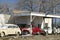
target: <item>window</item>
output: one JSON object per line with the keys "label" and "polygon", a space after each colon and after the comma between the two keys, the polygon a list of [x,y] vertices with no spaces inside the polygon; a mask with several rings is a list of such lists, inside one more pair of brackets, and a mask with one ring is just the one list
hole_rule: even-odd
{"label": "window", "polygon": [[13,28],[13,26],[8,26],[8,28]]}
{"label": "window", "polygon": [[26,24],[17,24],[18,26],[22,28],[26,27]]}
{"label": "window", "polygon": [[18,26],[8,26],[8,28],[18,28]]}
{"label": "window", "polygon": [[18,28],[18,26],[13,26],[13,28]]}

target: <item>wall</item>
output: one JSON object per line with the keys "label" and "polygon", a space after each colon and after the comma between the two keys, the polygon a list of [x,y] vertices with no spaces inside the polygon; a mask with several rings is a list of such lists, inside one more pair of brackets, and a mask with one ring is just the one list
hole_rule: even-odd
{"label": "wall", "polygon": [[[46,26],[50,28],[48,28],[48,33],[51,34],[52,32],[52,18],[45,18],[45,23],[47,23],[48,25]],[[46,25],[47,24],[45,24],[45,25]]]}
{"label": "wall", "polygon": [[11,15],[5,14],[0,14],[0,24],[11,23],[9,21],[13,22],[10,20],[14,20],[9,18],[12,18]]}
{"label": "wall", "polygon": [[42,18],[44,17],[37,17],[39,16],[35,17],[36,18],[32,21],[38,26],[39,23],[41,26],[42,22]]}
{"label": "wall", "polygon": [[[28,16],[23,16],[19,17],[15,17],[15,23],[18,24],[29,24],[30,22],[30,17]],[[37,27],[39,23],[40,25],[42,22],[42,17],[35,17],[35,18],[33,16],[32,20],[34,18],[34,20],[33,21],[35,25],[36,23]]]}
{"label": "wall", "polygon": [[18,24],[28,24],[29,20],[29,17],[27,16],[24,16],[20,17],[15,17],[15,23]]}
{"label": "wall", "polygon": [[[12,18],[11,15],[4,14],[6,15],[4,15],[5,23],[10,23],[11,23],[13,19],[10,18]],[[10,21],[11,22],[9,22],[9,21]]]}
{"label": "wall", "polygon": [[45,23],[48,23],[48,27],[52,28],[52,18],[45,18]]}
{"label": "wall", "polygon": [[2,14],[0,14],[0,24],[4,24],[5,22],[4,15]]}

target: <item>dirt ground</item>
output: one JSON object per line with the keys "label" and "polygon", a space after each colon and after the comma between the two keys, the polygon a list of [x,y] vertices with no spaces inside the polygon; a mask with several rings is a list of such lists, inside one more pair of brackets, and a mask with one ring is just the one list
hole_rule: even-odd
{"label": "dirt ground", "polygon": [[35,35],[33,36],[18,36],[20,37],[16,36],[10,36],[4,37],[0,37],[0,40],[60,40],[60,35],[49,35],[45,36],[39,35]]}

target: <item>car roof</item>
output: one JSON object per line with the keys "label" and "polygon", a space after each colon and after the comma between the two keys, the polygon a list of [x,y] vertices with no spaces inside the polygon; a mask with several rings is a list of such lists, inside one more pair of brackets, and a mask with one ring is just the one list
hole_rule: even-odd
{"label": "car roof", "polygon": [[11,24],[5,24],[0,28],[7,28],[9,26],[17,26],[19,25]]}
{"label": "car roof", "polygon": [[4,26],[16,26],[18,25],[12,24],[4,24]]}
{"label": "car roof", "polygon": [[19,25],[11,24],[0,24],[0,28],[11,26],[17,26]]}

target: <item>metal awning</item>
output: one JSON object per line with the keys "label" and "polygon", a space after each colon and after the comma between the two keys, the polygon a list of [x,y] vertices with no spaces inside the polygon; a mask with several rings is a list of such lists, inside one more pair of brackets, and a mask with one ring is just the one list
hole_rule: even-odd
{"label": "metal awning", "polygon": [[41,13],[35,12],[24,12],[20,13],[14,13],[14,16],[31,16],[29,15],[36,16],[47,17],[59,18],[60,18],[60,15],[55,15],[51,14],[50,16],[50,14],[46,15],[46,13],[39,12]]}

